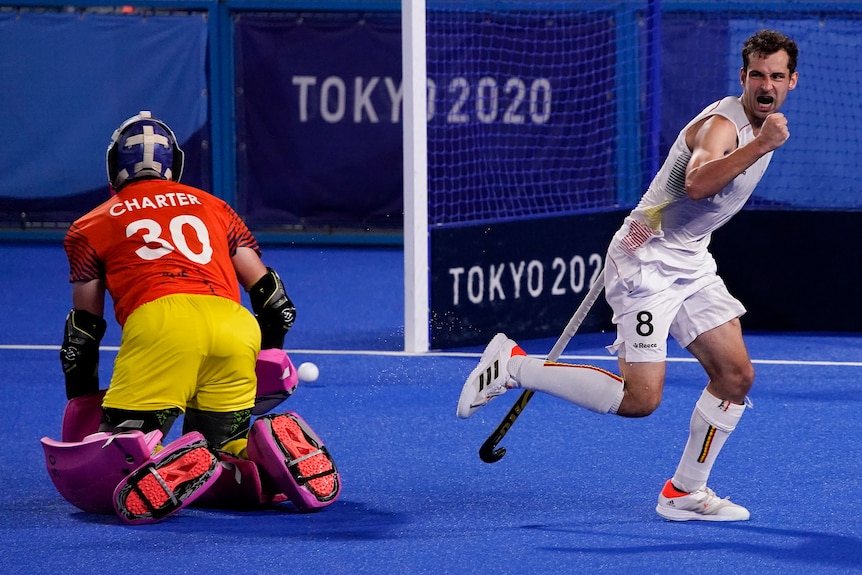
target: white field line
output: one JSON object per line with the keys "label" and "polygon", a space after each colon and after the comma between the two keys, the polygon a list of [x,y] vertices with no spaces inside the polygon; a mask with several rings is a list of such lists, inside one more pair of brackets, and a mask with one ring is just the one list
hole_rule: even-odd
{"label": "white field line", "polygon": [[[479,358],[482,352],[459,352],[431,351],[423,353],[410,353],[402,351],[348,350],[305,349],[292,349],[288,350],[291,355],[340,355],[402,357],[441,357],[464,358]],[[788,365],[832,366],[851,367],[862,367],[862,361],[827,361],[783,359],[752,359],[753,364]],[[609,361],[616,362],[616,357],[609,355],[572,355],[562,354],[560,360],[579,362],[592,361]],[[0,350],[40,350],[59,351],[60,345],[0,344]],[[666,361],[671,362],[695,363],[697,360],[691,357],[668,357]],[[117,351],[119,346],[101,346],[100,349],[106,351]]]}

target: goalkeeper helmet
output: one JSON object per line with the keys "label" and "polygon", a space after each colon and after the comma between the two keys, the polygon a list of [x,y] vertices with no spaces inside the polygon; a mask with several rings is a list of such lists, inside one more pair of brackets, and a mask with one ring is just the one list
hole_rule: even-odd
{"label": "goalkeeper helmet", "polygon": [[179,182],[182,174],[184,155],[177,142],[175,135],[166,124],[153,117],[150,111],[141,111],[139,114],[123,122],[113,134],[106,155],[107,174],[110,185],[116,192],[132,181],[140,179],[163,179]]}

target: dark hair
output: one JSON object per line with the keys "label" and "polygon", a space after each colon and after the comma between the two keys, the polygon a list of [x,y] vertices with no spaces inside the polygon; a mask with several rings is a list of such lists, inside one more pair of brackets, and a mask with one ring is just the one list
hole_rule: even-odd
{"label": "dark hair", "polygon": [[779,32],[772,30],[761,30],[752,36],[744,43],[742,51],[743,69],[748,70],[749,60],[752,55],[763,56],[768,56],[783,50],[788,54],[788,68],[791,74],[795,72],[797,63],[798,51],[797,43],[789,37]]}

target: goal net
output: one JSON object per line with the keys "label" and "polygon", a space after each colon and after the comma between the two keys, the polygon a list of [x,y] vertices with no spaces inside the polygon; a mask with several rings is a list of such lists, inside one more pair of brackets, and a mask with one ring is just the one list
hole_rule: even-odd
{"label": "goal net", "polygon": [[760,28],[775,28],[793,37],[800,46],[800,82],[782,110],[791,121],[792,138],[774,157],[769,171],[746,207],[755,210],[860,210],[862,205],[857,188],[860,142],[853,129],[859,123],[860,97],[851,89],[816,89],[859,75],[862,7],[859,3],[761,1],[709,3],[649,0],[566,1],[550,0],[427,0],[422,41],[427,87],[423,104],[427,194],[422,208],[428,267],[427,320],[432,348],[486,341],[496,330],[505,329],[527,336],[554,335],[591,283],[611,234],[644,191],[680,128],[702,109],[722,96],[740,94],[741,43]]}

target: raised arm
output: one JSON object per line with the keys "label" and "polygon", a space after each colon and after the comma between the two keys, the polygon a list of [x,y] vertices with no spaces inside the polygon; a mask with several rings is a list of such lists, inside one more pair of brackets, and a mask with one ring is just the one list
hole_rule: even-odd
{"label": "raised arm", "polygon": [[766,154],[780,147],[789,137],[786,117],[779,112],[767,117],[757,136],[746,145],[738,147],[736,128],[730,120],[721,116],[713,116],[690,128],[686,141],[692,151],[692,156],[686,171],[686,192],[691,199],[696,200],[708,198],[717,194],[735,178]]}

